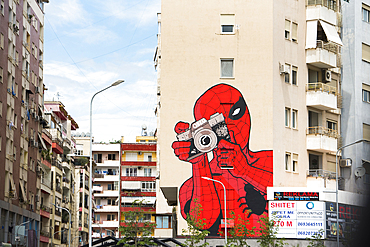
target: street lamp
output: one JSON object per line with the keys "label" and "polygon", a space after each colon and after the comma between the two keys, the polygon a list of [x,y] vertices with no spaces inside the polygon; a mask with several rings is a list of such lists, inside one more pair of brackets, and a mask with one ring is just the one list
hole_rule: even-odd
{"label": "street lamp", "polygon": [[337,247],[339,247],[340,244],[339,239],[339,211],[338,194],[338,155],[340,151],[346,147],[354,145],[359,143],[366,142],[370,142],[367,140],[362,139],[357,141],[356,141],[343,146],[338,149],[336,153],[336,215],[337,233],[336,231],[337,239]]}
{"label": "street lamp", "polygon": [[207,177],[200,177],[203,179],[213,181],[219,183],[223,186],[224,192],[224,209],[225,225],[225,246],[227,246],[227,222],[226,205],[226,189],[223,183],[217,180],[212,179]]}
{"label": "street lamp", "polygon": [[67,229],[63,229],[63,230],[58,231],[54,233],[52,237],[51,246],[53,247],[53,243],[54,235],[60,232],[63,232]]}
{"label": "street lamp", "polygon": [[90,106],[90,167],[89,186],[89,200],[90,198],[89,207],[89,247],[92,247],[92,105],[94,97],[98,94],[110,88],[111,87],[116,86],[125,81],[123,80],[117,80],[117,81],[113,83],[109,86],[95,93],[91,99]]}
{"label": "street lamp", "polygon": [[73,238],[72,237],[71,244],[75,238],[80,238],[80,242],[82,242],[82,236],[77,236]]}
{"label": "street lamp", "polygon": [[72,217],[71,219],[71,214],[69,210],[63,207],[61,207],[53,203],[50,203],[53,205],[57,208],[62,209],[68,212],[69,216],[69,241],[68,246],[70,247],[71,239],[71,230],[72,224],[71,226],[71,221]]}
{"label": "street lamp", "polygon": [[17,239],[18,235],[19,227],[23,225],[31,222],[31,219],[30,221],[24,222],[20,224],[15,226],[16,232],[15,236],[16,246],[18,246],[18,244],[19,240]]}

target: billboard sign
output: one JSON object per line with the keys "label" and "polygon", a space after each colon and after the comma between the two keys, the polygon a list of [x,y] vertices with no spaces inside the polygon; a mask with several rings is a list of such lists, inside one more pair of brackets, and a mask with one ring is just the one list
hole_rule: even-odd
{"label": "billboard sign", "polygon": [[274,200],[285,200],[304,201],[319,201],[319,192],[274,192]]}
{"label": "billboard sign", "polygon": [[277,237],[280,238],[308,238],[319,232],[321,229],[325,231],[325,206],[324,202],[314,201],[282,201],[269,201],[269,217],[274,220],[275,224],[278,228]]}

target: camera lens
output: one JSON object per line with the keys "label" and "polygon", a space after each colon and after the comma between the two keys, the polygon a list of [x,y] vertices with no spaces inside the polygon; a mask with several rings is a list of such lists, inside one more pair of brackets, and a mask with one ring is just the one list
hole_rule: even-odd
{"label": "camera lens", "polygon": [[202,136],[200,142],[202,145],[207,146],[210,144],[211,140],[209,136]]}

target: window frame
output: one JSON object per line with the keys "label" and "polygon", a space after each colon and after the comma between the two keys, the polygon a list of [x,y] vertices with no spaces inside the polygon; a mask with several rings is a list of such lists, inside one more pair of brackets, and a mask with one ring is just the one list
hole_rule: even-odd
{"label": "window frame", "polygon": [[291,153],[287,152],[285,152],[285,163],[284,170],[288,172],[292,171],[291,170],[290,168],[291,164],[291,159],[292,161],[291,157]]}
{"label": "window frame", "polygon": [[291,84],[290,76],[292,67],[291,65],[286,63],[285,66],[286,67],[290,68],[289,69],[287,74],[286,72],[284,75],[284,82],[288,84]]}
{"label": "window frame", "polygon": [[[362,21],[369,23],[370,23],[370,6],[364,5],[366,4],[362,3]],[[363,18],[366,16],[367,19]]]}
{"label": "window frame", "polygon": [[[234,58],[221,58],[220,61],[220,78],[227,79],[231,79],[235,78],[235,65]],[[227,62],[225,61],[231,61],[232,66],[231,71],[231,76],[222,75],[224,74],[223,71],[223,62]]]}
{"label": "window frame", "polygon": [[292,113],[291,119],[292,123],[291,125],[292,129],[297,129],[298,127],[298,110],[294,109],[291,111]]}
{"label": "window frame", "polygon": [[287,19],[285,19],[285,32],[284,36],[286,40],[291,40],[291,21]]}
{"label": "window frame", "polygon": [[[363,95],[363,102],[370,103],[370,91],[368,91],[364,89],[362,89]],[[366,98],[368,99],[365,99],[365,95],[367,95]]]}
{"label": "window frame", "polygon": [[291,83],[293,85],[298,86],[298,67],[296,66],[291,66],[291,70],[292,74]]}
{"label": "window frame", "polygon": [[290,128],[291,126],[291,108],[287,107],[285,107],[285,126],[286,128]]}
{"label": "window frame", "polygon": [[298,167],[298,154],[294,153],[293,152],[292,159],[292,172],[294,173],[298,173],[297,169]]}
{"label": "window frame", "polygon": [[291,29],[292,29],[291,34],[291,40],[294,42],[298,43],[298,23],[294,22],[292,22]]}

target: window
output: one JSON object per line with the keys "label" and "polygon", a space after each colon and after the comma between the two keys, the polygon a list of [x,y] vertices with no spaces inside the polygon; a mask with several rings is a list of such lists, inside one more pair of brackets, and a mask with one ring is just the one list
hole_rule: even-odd
{"label": "window", "polygon": [[150,154],[148,157],[148,162],[152,162],[152,156]]}
{"label": "window", "polygon": [[293,158],[292,169],[293,172],[297,172],[298,166],[297,168],[298,164],[298,154],[293,154]]}
{"label": "window", "polygon": [[285,171],[289,171],[290,169],[291,159],[291,155],[290,153],[286,153],[285,156]]}
{"label": "window", "polygon": [[137,174],[137,168],[126,168],[126,176],[135,176],[136,178]]}
{"label": "window", "polygon": [[141,191],[144,192],[155,192],[156,187],[156,183],[155,185],[156,182],[142,182],[141,186],[142,185]]}
{"label": "window", "polygon": [[286,73],[285,74],[285,81],[286,83],[290,83],[290,69],[291,69],[289,64],[285,64]]}
{"label": "window", "polygon": [[312,170],[316,170],[321,169],[321,157],[323,156],[319,155],[309,154],[309,169]]}
{"label": "window", "polygon": [[290,108],[285,108],[285,127],[290,127],[290,113],[291,115],[290,111]]}
{"label": "window", "polygon": [[3,16],[4,16],[5,12],[5,6],[4,8],[5,4],[4,6],[4,0],[1,0],[0,11]]}
{"label": "window", "polygon": [[362,85],[363,101],[369,103],[370,103],[370,86],[365,84],[362,84]]}
{"label": "window", "polygon": [[108,160],[117,160],[115,158],[115,154],[108,154]]}
{"label": "window", "polygon": [[113,190],[113,184],[108,184],[108,190]]}
{"label": "window", "polygon": [[221,78],[233,78],[234,76],[233,70],[234,65],[233,67],[234,60],[232,59],[221,59]]}
{"label": "window", "polygon": [[369,23],[370,21],[370,7],[364,4],[362,4],[362,20]]}
{"label": "window", "polygon": [[288,20],[285,20],[285,37],[286,39],[290,39],[290,23],[292,23]]}
{"label": "window", "polygon": [[370,141],[370,125],[363,123],[363,139],[369,141]]}
{"label": "window", "polygon": [[156,224],[157,224],[156,228],[170,228],[170,225],[169,216],[156,216]]}
{"label": "window", "polygon": [[220,15],[221,29],[221,33],[224,34],[233,34],[234,32],[235,19],[235,15],[233,14],[222,14]]}
{"label": "window", "polygon": [[107,217],[107,221],[114,221],[115,219],[115,215],[113,214],[108,214]]}
{"label": "window", "polygon": [[0,100],[0,117],[2,117],[2,102]]}
{"label": "window", "polygon": [[337,128],[337,122],[335,121],[327,120],[327,128],[331,130],[335,130],[336,132]]}
{"label": "window", "polygon": [[150,177],[152,172],[152,169],[150,168],[144,168],[144,176],[146,177]]}
{"label": "window", "polygon": [[3,83],[3,69],[4,68],[0,67],[0,83]]}
{"label": "window", "polygon": [[4,49],[4,37],[3,33],[0,33],[0,48],[3,49]]}
{"label": "window", "polygon": [[297,42],[297,38],[298,34],[297,36],[298,28],[298,24],[296,23],[292,23],[292,41]]}
{"label": "window", "polygon": [[296,110],[292,110],[292,127],[293,129],[297,129],[297,119],[298,111]]}
{"label": "window", "polygon": [[298,68],[294,66],[292,66],[292,83],[293,85],[297,85],[297,74]]}
{"label": "window", "polygon": [[362,43],[362,60],[363,60],[370,63],[370,46],[366,44]]}

